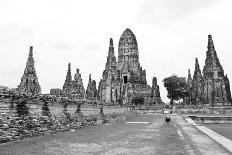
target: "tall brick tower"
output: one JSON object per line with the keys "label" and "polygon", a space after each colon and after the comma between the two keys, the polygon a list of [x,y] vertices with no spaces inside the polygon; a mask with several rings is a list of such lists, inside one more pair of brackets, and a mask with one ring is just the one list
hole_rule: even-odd
{"label": "tall brick tower", "polygon": [[204,87],[204,100],[205,102],[214,106],[215,105],[231,105],[231,96],[229,80],[228,80],[227,76],[224,75],[224,71],[217,56],[217,55],[211,35],[208,35],[208,49],[206,55],[205,65],[203,69]]}
{"label": "tall brick tower", "polygon": [[69,63],[68,66],[67,74],[66,75],[66,79],[63,86],[63,91],[65,95],[69,95],[71,90],[72,81],[71,68],[71,63]]}
{"label": "tall brick tower", "polygon": [[116,60],[114,48],[113,44],[113,40],[114,39],[110,38],[110,43],[108,52],[107,61],[105,66],[105,70],[103,72],[102,76],[103,78],[100,84],[99,84],[102,88],[101,87],[101,91],[99,95],[102,95],[101,98],[103,102],[107,102],[109,103],[117,100],[116,90],[118,90],[113,86],[115,86],[117,78],[117,60]]}
{"label": "tall brick tower", "polygon": [[120,66],[124,64],[126,62],[128,62],[129,68],[135,72],[139,69],[140,66],[139,61],[139,57],[138,46],[136,37],[132,31],[128,28],[123,32],[123,33],[120,38],[118,46],[118,65]]}
{"label": "tall brick tower", "polygon": [[197,57],[195,60],[195,67],[192,83],[192,100],[195,101],[195,104],[201,103],[203,100],[202,96],[203,94],[203,90],[204,82],[202,74],[200,68]]}
{"label": "tall brick tower", "polygon": [[30,46],[29,54],[28,57],[25,70],[24,69],[24,73],[21,79],[21,82],[18,86],[18,91],[22,93],[25,93],[31,95],[39,94],[41,92],[41,88],[39,84],[35,68],[34,64],[33,53],[33,48],[34,47]]}

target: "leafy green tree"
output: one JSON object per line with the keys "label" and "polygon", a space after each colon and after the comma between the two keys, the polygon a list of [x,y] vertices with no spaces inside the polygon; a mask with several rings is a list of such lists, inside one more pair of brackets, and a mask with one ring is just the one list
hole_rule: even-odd
{"label": "leafy green tree", "polygon": [[178,77],[177,75],[173,75],[164,79],[163,80],[164,86],[167,90],[168,94],[167,97],[171,100],[170,103],[172,106],[174,101],[174,100],[178,100],[182,99],[187,96],[188,96],[187,86],[186,79],[183,77]]}

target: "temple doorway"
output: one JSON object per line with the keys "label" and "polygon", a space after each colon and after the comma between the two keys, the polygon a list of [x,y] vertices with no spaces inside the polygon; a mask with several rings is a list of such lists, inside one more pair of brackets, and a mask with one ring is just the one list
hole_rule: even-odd
{"label": "temple doorway", "polygon": [[123,76],[123,83],[126,84],[127,84],[128,80],[127,76]]}

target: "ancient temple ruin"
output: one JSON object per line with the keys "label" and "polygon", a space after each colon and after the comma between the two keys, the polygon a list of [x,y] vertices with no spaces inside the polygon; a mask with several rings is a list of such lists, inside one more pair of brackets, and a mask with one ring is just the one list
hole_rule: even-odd
{"label": "ancient temple ruin", "polygon": [[202,89],[204,86],[204,81],[200,68],[197,57],[195,60],[195,67],[192,83],[192,95],[191,93],[192,97],[191,95],[193,102],[194,100],[196,105],[197,104],[201,102],[203,98],[203,89]]}
{"label": "ancient temple ruin", "polygon": [[94,80],[92,80],[91,75],[90,73],[89,78],[89,79],[86,91],[86,99],[91,100],[97,99],[97,94],[96,81]]}
{"label": "ancient temple ruin", "polygon": [[69,62],[68,67],[68,69],[65,82],[64,82],[62,94],[64,96],[66,96],[70,98],[77,99],[84,99],[85,97],[85,90],[83,85],[83,81],[82,80],[81,75],[78,68],[77,67],[75,75],[74,77],[74,81],[72,78],[71,69],[71,65]]}
{"label": "ancient temple ruin", "polygon": [[207,56],[205,61],[205,65],[203,69],[204,85],[204,94],[203,98],[204,102],[205,102],[213,104],[220,104],[224,105],[231,104],[231,96],[229,78],[228,80],[227,75],[224,75],[224,71],[217,56],[216,50],[215,49],[211,34],[208,37],[208,49],[206,54]]}
{"label": "ancient temple ruin", "polygon": [[159,85],[157,83],[157,78],[155,77],[153,77],[152,81],[151,96],[151,101],[153,102],[150,102],[154,104],[158,103],[162,103],[161,97],[160,94]]}
{"label": "ancient temple ruin", "polygon": [[[98,91],[100,100],[104,103],[114,103],[119,101],[124,102],[121,104],[131,103],[133,98],[141,98],[146,102],[150,99],[151,95],[151,87],[147,84],[146,75],[146,71],[141,68],[139,61],[139,57],[138,46],[137,42],[136,37],[131,30],[127,28],[120,37],[118,45],[118,62],[116,59],[113,43],[113,39],[111,38],[108,52],[107,61],[103,72],[101,81],[99,83]],[[156,92],[155,96],[160,93]],[[158,90],[156,86],[156,91]]]}
{"label": "ancient temple ruin", "polygon": [[36,72],[34,64],[33,53],[33,48],[34,47],[30,46],[29,53],[26,65],[23,76],[22,76],[20,84],[19,84],[17,89],[19,92],[27,94],[32,95],[40,94],[41,93],[41,89]]}
{"label": "ancient temple ruin", "polygon": [[203,69],[203,76],[202,74],[199,66],[198,59],[196,58],[194,75],[191,84],[191,89],[189,90],[190,94],[190,100],[191,104],[207,104],[213,106],[227,105],[231,105],[231,96],[229,79],[228,79],[227,75],[224,75],[224,71],[217,56],[217,55],[211,35],[208,35],[208,43],[206,55],[205,65]]}

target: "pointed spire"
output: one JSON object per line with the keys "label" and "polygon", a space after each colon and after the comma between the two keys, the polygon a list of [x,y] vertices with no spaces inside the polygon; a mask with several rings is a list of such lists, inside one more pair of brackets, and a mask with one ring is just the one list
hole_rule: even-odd
{"label": "pointed spire", "polygon": [[30,45],[29,52],[27,63],[26,65],[29,66],[34,67],[34,63],[33,54],[33,46],[31,46]]}
{"label": "pointed spire", "polygon": [[69,63],[68,66],[68,71],[71,71],[71,63]]}
{"label": "pointed spire", "polygon": [[89,81],[93,81],[91,79],[91,74],[89,74]]}
{"label": "pointed spire", "polygon": [[198,58],[195,58],[195,70],[199,70],[200,69],[198,61]]}
{"label": "pointed spire", "polygon": [[87,88],[88,86],[88,88],[92,87],[92,83],[91,74],[89,74],[89,80]]}
{"label": "pointed spire", "polygon": [[110,38],[110,46],[113,46],[113,40],[114,39]]}
{"label": "pointed spire", "polygon": [[[193,80],[198,80],[196,79],[200,80],[202,79],[202,75],[199,64],[198,59],[199,58],[195,58],[195,68],[193,78]],[[199,78],[200,78],[201,79],[199,79]]]}
{"label": "pointed spire", "polygon": [[109,47],[108,56],[113,55],[114,55],[114,51],[113,40],[114,39],[110,38],[110,42]]}
{"label": "pointed spire", "polygon": [[208,47],[207,45],[208,50],[214,50],[214,44],[212,38],[212,36],[210,35],[208,35]]}
{"label": "pointed spire", "polygon": [[187,84],[190,89],[192,85],[192,78],[190,69],[188,69],[188,75]]}
{"label": "pointed spire", "polygon": [[191,72],[189,68],[188,70],[188,80],[191,79],[192,79]]}
{"label": "pointed spire", "polygon": [[154,75],[152,82],[152,86],[156,86],[157,84],[157,79]]}
{"label": "pointed spire", "polygon": [[32,57],[33,55],[33,46],[30,46],[29,51],[29,56]]}
{"label": "pointed spire", "polygon": [[66,77],[66,81],[72,81],[71,68],[71,63],[68,64],[68,69]]}
{"label": "pointed spire", "polygon": [[213,71],[211,70],[217,70],[221,72],[223,72],[223,69],[217,56],[217,52],[216,52],[212,38],[212,36],[210,35],[208,35],[208,45],[207,47],[208,49],[206,53],[205,65],[203,69],[204,78],[205,77],[210,77],[208,73],[211,72]]}

